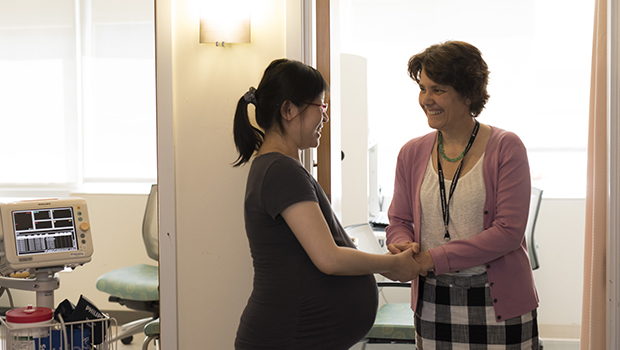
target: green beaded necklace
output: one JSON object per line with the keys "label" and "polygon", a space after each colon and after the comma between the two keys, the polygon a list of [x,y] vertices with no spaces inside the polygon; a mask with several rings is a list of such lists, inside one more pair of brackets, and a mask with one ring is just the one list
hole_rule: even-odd
{"label": "green beaded necklace", "polygon": [[446,156],[444,152],[442,131],[439,131],[438,136],[438,146],[443,159],[450,162],[456,162],[462,159],[466,153],[467,151],[467,146],[464,150],[458,157],[453,159]]}

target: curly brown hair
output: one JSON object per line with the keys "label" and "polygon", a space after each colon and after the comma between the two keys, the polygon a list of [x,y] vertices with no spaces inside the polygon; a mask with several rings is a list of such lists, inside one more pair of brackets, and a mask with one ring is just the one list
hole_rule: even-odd
{"label": "curly brown hair", "polygon": [[423,69],[428,77],[436,83],[453,87],[461,96],[470,101],[470,114],[476,118],[482,111],[489,98],[487,90],[489,71],[480,51],[474,46],[468,43],[460,41],[448,41],[443,43],[433,45],[410,58],[408,64],[408,75],[419,84],[421,73]]}

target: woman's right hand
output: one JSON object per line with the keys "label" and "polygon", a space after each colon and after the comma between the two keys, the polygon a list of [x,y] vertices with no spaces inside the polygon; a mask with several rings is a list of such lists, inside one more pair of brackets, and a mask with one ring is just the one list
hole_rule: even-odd
{"label": "woman's right hand", "polygon": [[403,282],[411,281],[421,275],[426,276],[428,271],[414,259],[415,250],[411,246],[410,248],[392,255],[395,261],[393,269],[388,274],[384,274],[384,276],[390,279]]}

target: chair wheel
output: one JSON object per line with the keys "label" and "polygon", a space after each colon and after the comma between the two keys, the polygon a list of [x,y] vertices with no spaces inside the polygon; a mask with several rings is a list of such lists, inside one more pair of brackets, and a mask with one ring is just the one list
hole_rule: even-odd
{"label": "chair wheel", "polygon": [[132,341],[133,340],[133,336],[128,336],[130,337],[123,338],[122,337],[121,342],[126,345],[130,344]]}

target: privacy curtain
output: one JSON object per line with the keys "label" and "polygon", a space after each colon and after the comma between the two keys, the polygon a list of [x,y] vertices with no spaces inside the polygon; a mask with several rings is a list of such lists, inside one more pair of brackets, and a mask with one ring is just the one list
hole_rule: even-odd
{"label": "privacy curtain", "polygon": [[607,218],[606,214],[607,200],[607,112],[606,108],[607,98],[607,0],[596,0],[594,25],[592,67],[589,120],[586,209],[586,214],[584,268],[584,282],[581,331],[581,350],[606,350],[606,228]]}

